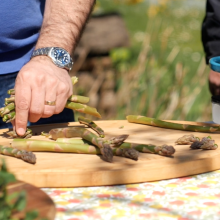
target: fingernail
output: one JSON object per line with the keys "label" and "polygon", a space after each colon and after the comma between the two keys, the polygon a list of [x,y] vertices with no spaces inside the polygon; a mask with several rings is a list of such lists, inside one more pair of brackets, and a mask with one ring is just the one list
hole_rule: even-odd
{"label": "fingernail", "polygon": [[25,130],[23,128],[19,128],[17,132],[19,135],[24,135],[25,134]]}

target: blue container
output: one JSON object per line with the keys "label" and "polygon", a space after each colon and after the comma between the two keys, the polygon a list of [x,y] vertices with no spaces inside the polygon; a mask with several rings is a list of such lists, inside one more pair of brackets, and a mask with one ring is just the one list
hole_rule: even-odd
{"label": "blue container", "polygon": [[214,57],[209,60],[210,67],[213,71],[218,72],[220,73],[220,56],[216,57]]}
{"label": "blue container", "polygon": [[[215,123],[220,124],[220,96],[212,96],[211,101],[212,99],[212,118]],[[216,57],[214,57],[209,60],[210,67],[213,71],[218,72],[220,73],[220,56]]]}

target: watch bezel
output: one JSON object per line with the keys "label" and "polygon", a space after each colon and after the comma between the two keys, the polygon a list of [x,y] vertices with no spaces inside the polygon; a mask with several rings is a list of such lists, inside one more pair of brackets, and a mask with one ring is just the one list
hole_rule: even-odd
{"label": "watch bezel", "polygon": [[[72,60],[69,53],[64,49],[59,47],[52,47],[48,54],[48,56],[50,56],[54,64],[61,68],[68,68],[70,70],[72,69],[67,67],[70,62],[72,65]],[[68,62],[66,64],[62,64],[56,57],[55,59],[54,51],[56,50],[60,50],[64,51],[64,52],[67,56]]]}

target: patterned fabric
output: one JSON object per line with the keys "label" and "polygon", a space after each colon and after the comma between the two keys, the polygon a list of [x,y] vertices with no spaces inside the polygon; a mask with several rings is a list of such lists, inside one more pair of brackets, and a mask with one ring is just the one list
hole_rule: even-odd
{"label": "patterned fabric", "polygon": [[94,187],[68,188],[44,188],[43,190],[52,198],[56,205],[57,211],[56,220],[93,220],[97,219],[112,220],[138,220],[146,219],[151,220],[220,220],[220,170],[216,171],[188,177],[166,180],[155,182],[149,182],[138,184],[112,186]]}

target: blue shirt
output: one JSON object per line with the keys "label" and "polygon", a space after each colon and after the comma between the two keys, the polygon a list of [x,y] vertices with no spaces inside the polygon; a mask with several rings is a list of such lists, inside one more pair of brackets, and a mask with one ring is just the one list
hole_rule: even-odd
{"label": "blue shirt", "polygon": [[0,5],[0,74],[5,74],[15,72],[20,70],[24,64],[30,60],[30,56],[38,38],[41,25],[42,24],[44,8],[45,4],[45,0],[1,0]]}

